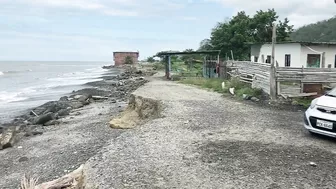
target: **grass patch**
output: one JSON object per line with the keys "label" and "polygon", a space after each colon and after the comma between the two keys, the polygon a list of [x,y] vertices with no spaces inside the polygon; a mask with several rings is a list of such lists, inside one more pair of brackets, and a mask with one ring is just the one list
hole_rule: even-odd
{"label": "grass patch", "polygon": [[[224,80],[216,78],[209,79],[203,78],[187,78],[180,81],[178,82],[185,84],[194,85],[199,86],[203,88],[211,89],[216,92],[225,93],[229,93],[229,88],[235,88],[235,92],[236,96],[241,97],[243,97],[244,94],[249,96],[254,97],[260,98],[262,95],[262,90],[260,89],[254,89],[250,87],[250,85],[240,81],[238,79]],[[222,86],[222,82],[225,82],[225,87],[223,90]]]}
{"label": "grass patch", "polygon": [[222,88],[222,82],[225,81],[217,78],[210,79],[200,78],[187,78],[182,80],[181,79],[180,83],[186,84],[199,86],[203,88],[212,89],[213,91],[220,92],[224,92],[224,90]]}
{"label": "grass patch", "polygon": [[305,107],[303,108],[308,108],[310,105],[312,101],[312,99],[310,98],[293,98],[292,100],[292,104],[295,105],[299,105]]}

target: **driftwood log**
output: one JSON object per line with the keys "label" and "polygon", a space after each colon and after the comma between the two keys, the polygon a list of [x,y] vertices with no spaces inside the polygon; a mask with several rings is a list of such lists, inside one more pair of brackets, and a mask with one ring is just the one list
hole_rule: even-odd
{"label": "driftwood log", "polygon": [[78,169],[72,172],[67,175],[63,176],[63,177],[50,182],[44,183],[36,186],[35,189],[82,189],[84,188],[83,183],[84,185],[84,175],[83,171],[84,165],[81,165]]}

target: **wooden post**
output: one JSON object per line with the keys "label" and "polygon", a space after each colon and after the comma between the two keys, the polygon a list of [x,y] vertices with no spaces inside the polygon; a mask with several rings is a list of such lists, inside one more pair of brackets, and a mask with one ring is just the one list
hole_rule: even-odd
{"label": "wooden post", "polygon": [[231,52],[232,61],[234,61],[234,57],[232,49]]}
{"label": "wooden post", "polygon": [[324,68],[325,68],[326,64],[325,66],[325,53],[324,51],[321,55],[321,62],[320,60],[321,64],[321,67]]}
{"label": "wooden post", "polygon": [[[216,69],[218,72],[217,75],[218,79],[220,76],[220,57],[218,53],[217,58],[217,62]],[[218,70],[217,70],[217,66],[218,66]]]}
{"label": "wooden post", "polygon": [[277,88],[276,77],[275,60],[275,53],[276,35],[276,24],[273,25],[272,40],[272,55],[271,60],[270,77],[270,96],[272,100],[276,100],[277,96]]}
{"label": "wooden post", "polygon": [[166,75],[165,75],[168,80],[169,78],[169,69],[168,60],[168,56],[164,56],[165,69]]}
{"label": "wooden post", "polygon": [[[304,83],[302,82],[304,78],[303,77],[300,81],[300,93],[303,93],[304,91]],[[302,66],[301,72],[302,72],[301,76],[303,76],[304,66]]]}
{"label": "wooden post", "polygon": [[[281,93],[281,85],[280,81],[276,81],[277,87],[277,95],[280,95]],[[279,64],[277,60],[276,63],[276,69],[279,68]],[[277,74],[276,72],[276,76],[277,78]]]}
{"label": "wooden post", "polygon": [[172,69],[171,64],[171,56],[168,56],[168,70],[169,68],[168,75],[168,79],[171,79],[171,73]]}

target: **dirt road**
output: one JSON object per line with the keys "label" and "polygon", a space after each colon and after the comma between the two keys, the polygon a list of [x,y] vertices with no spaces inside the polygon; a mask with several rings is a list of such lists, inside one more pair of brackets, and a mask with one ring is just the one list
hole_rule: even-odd
{"label": "dirt road", "polygon": [[[156,79],[136,91],[134,94],[161,100],[165,108],[163,112],[164,117],[123,133],[112,141],[97,155],[89,160],[87,164],[88,170],[88,183],[103,188],[260,188],[336,188],[336,182],[336,145],[335,140],[322,137],[313,137],[304,130],[302,124],[303,112],[282,111],[236,101],[228,98],[224,98],[219,94],[188,86]],[[313,162],[317,165],[312,167],[309,162]]]}

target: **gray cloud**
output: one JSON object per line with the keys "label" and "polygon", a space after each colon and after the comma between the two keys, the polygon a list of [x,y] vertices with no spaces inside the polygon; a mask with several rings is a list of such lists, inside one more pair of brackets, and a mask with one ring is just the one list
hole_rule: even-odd
{"label": "gray cloud", "polygon": [[242,10],[245,10],[247,13],[252,14],[261,9],[264,10],[271,8],[274,8],[282,18],[287,17],[290,19],[291,23],[297,27],[311,23],[330,18],[336,15],[336,5],[333,0],[272,0],[256,0],[252,1],[240,0],[204,0],[210,2],[217,2],[221,4],[226,7],[231,7],[235,9],[235,12]]}

